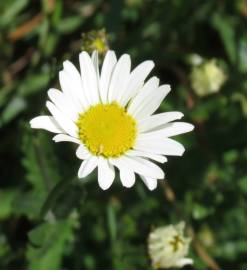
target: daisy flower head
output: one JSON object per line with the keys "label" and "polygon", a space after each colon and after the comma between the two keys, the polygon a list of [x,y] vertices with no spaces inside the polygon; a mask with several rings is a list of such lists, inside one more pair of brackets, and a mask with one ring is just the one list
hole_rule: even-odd
{"label": "daisy flower head", "polygon": [[186,265],[193,264],[193,260],[186,257],[189,251],[190,241],[191,243],[191,238],[184,235],[185,224],[183,221],[175,225],[171,225],[159,227],[154,230],[149,234],[148,241],[148,251],[152,262],[152,266],[156,269],[161,269],[159,268],[165,269],[175,267],[180,268]]}
{"label": "daisy flower head", "polygon": [[184,146],[169,137],[192,131],[193,125],[182,122],[172,122],[182,118],[182,112],[166,112],[153,115],[163,100],[170,91],[170,85],[159,85],[159,79],[155,77],[145,80],[154,66],[153,61],[145,61],[131,71],[131,60],[129,54],[124,54],[117,60],[114,51],[109,50],[106,54],[100,71],[99,67],[97,50],[90,55],[84,51],[79,54],[80,71],[69,61],[63,62],[63,70],[59,72],[59,79],[62,90],[52,89],[48,91],[49,100],[46,104],[51,116],[39,116],[29,121],[32,128],[47,130],[57,134],[52,138],[56,142],[68,141],[79,145],[75,154],[82,162],[78,172],[78,177],[83,178],[89,175],[94,169],[98,169],[98,182],[100,187],[105,190],[109,188],[114,181],[116,167],[119,171],[120,179],[124,187],[132,187],[135,182],[135,174],[139,174],[141,178],[150,190],[156,189],[158,179],[164,179],[164,171],[153,162],[163,163],[167,161],[166,155],[181,156],[184,152]]}

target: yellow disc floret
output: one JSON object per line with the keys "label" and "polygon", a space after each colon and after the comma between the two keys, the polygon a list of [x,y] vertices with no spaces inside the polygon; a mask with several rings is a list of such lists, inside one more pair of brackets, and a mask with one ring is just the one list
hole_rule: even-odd
{"label": "yellow disc floret", "polygon": [[79,129],[79,135],[80,139],[83,143],[89,150],[89,151],[95,155],[101,155],[105,157],[116,157],[120,156],[133,147],[136,137],[137,132],[135,119],[130,116],[125,110],[124,108],[115,103],[110,104],[99,104],[91,107],[85,112],[81,114],[78,120],[77,125]]}

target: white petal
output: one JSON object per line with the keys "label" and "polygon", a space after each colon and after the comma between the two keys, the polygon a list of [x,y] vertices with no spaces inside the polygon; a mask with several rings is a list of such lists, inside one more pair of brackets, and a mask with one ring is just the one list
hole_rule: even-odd
{"label": "white petal", "polygon": [[73,105],[74,106],[76,111],[79,113],[84,110],[79,100],[75,95],[74,90],[73,92],[73,87],[71,84],[71,80],[68,74],[64,70],[59,72],[59,79],[61,87],[61,88],[63,92],[66,97],[67,100],[71,100],[70,101]]}
{"label": "white petal", "polygon": [[156,189],[157,185],[157,179],[152,178],[148,177],[146,177],[141,175],[140,174],[141,178],[148,188],[148,189],[152,191],[152,190]]}
{"label": "white petal", "polygon": [[[193,130],[194,128],[195,127],[191,124],[183,122],[173,122],[175,123],[171,123],[165,124],[163,128],[159,130],[146,133],[145,134],[149,134],[150,136],[159,138],[164,137],[170,137],[181,134],[189,132]],[[144,134],[143,134],[140,135],[144,135]]]}
{"label": "white petal", "polygon": [[100,79],[100,94],[102,102],[105,103],[107,102],[107,99],[109,87],[112,75],[112,73],[117,62],[117,59],[114,51],[108,51],[106,54],[102,67]]}
{"label": "white petal", "polygon": [[180,122],[176,122],[174,123],[170,123],[165,126],[163,130],[163,134],[168,137],[169,137],[173,136],[178,135],[192,131],[194,129],[194,125],[190,124],[191,123]]}
{"label": "white petal", "polygon": [[65,61],[63,64],[64,68],[64,70],[67,74],[69,79],[69,84],[71,93],[76,101],[77,102],[79,102],[81,106],[81,111],[85,110],[89,105],[89,104],[86,99],[85,93],[85,89],[83,89],[83,86],[80,73],[79,72],[75,66],[69,61]]}
{"label": "white petal", "polygon": [[55,136],[54,135],[53,139],[56,143],[59,142],[72,142],[77,144],[81,144],[80,140],[76,138],[69,136],[71,135],[63,134],[59,134]]}
{"label": "white petal", "polygon": [[183,258],[179,259],[176,263],[176,267],[182,267],[186,265],[192,265],[193,264],[193,260],[189,258]]}
{"label": "white petal", "polygon": [[49,116],[40,116],[33,118],[30,122],[31,128],[38,129],[42,129],[55,133],[61,133],[65,131],[59,126],[59,125],[54,118],[55,117]]}
{"label": "white petal", "polygon": [[149,152],[145,152],[137,150],[130,150],[125,154],[128,156],[132,156],[143,157],[155,160],[156,161],[162,163],[167,162],[167,158],[165,156],[154,154]]}
{"label": "white petal", "polygon": [[104,190],[108,189],[112,184],[114,180],[115,176],[115,172],[114,168],[108,161],[108,160],[100,156],[98,158],[98,182],[100,187]]}
{"label": "white petal", "polygon": [[98,51],[95,50],[95,52],[94,50],[91,56],[91,59],[97,75],[99,74],[99,68],[98,55]]}
{"label": "white petal", "polygon": [[88,159],[91,155],[91,154],[85,146],[81,144],[77,149],[76,152],[76,156],[80,159],[85,160],[83,159]]}
{"label": "white petal", "polygon": [[77,121],[79,113],[78,115],[78,113],[73,106],[73,105],[69,99],[66,99],[66,96],[60,91],[56,89],[51,89],[48,91],[48,95],[51,100],[56,106],[60,111],[62,111],[68,115],[72,121]]}
{"label": "white petal", "polygon": [[157,114],[144,118],[138,122],[138,131],[140,132],[144,132],[149,131],[153,129],[162,128],[164,124],[166,124],[169,122],[180,119],[184,116],[183,115],[181,112],[165,112],[163,113]]}
{"label": "white petal", "polygon": [[159,83],[159,79],[156,77],[152,77],[147,81],[143,87],[132,101],[128,107],[128,113],[134,115],[138,110],[140,106],[144,103],[145,99],[151,95],[153,91],[157,90]]}
{"label": "white petal", "polygon": [[135,181],[135,175],[134,171],[130,169],[125,161],[120,158],[116,159],[111,159],[110,162],[119,169],[120,173],[120,179],[122,183],[122,185],[128,188],[132,187],[134,185]]}
{"label": "white petal", "polygon": [[80,167],[78,172],[78,176],[79,178],[83,178],[87,176],[97,167],[98,163],[98,158],[95,156],[91,156],[90,158],[83,161]]}
{"label": "white petal", "polygon": [[95,69],[91,59],[89,55],[85,51],[81,53],[80,52],[79,58],[80,62],[81,74],[83,84],[83,88],[88,101],[90,102],[90,105],[94,105],[98,103],[99,101],[98,81]]}
{"label": "white petal", "polygon": [[119,101],[117,102],[121,101],[119,99],[125,91],[126,89],[129,78],[130,73],[130,69],[131,63],[130,56],[126,54],[125,54],[120,57],[114,69],[111,80],[108,95],[108,102]]}
{"label": "white petal", "polygon": [[59,110],[57,108],[54,104],[49,101],[46,104],[46,105],[50,112],[52,114],[56,121],[62,128],[67,133],[73,137],[78,137],[78,127],[66,116]]}
{"label": "white petal", "polygon": [[145,99],[140,105],[135,114],[134,115],[137,119],[141,119],[146,117],[150,115],[156,111],[160,105],[163,100],[170,91],[171,90],[169,85],[162,85],[156,89],[153,90],[151,94],[147,97]]}
{"label": "white petal", "polygon": [[130,169],[137,173],[145,176],[154,178],[163,179],[164,177],[164,172],[161,170],[162,169],[152,162],[143,158],[138,157],[134,157],[122,156],[121,158],[127,165]]}
{"label": "white petal", "polygon": [[98,51],[93,51],[92,55],[91,56],[92,62],[94,66],[96,73],[97,79],[98,85],[99,83],[99,68],[98,55]]}
{"label": "white petal", "polygon": [[122,185],[128,188],[130,188],[134,185],[135,181],[135,173],[131,170],[127,168],[123,169],[121,169],[120,172],[120,179],[122,183]]}
{"label": "white petal", "polygon": [[144,81],[151,71],[153,69],[154,65],[153,61],[152,61],[149,60],[144,62],[139,65],[132,71],[130,75],[128,84],[126,90],[120,98],[121,102],[121,105],[124,106],[128,103],[131,98],[136,95],[137,91],[141,88],[144,82]]}
{"label": "white petal", "polygon": [[146,134],[141,134],[138,138],[135,145],[134,149],[141,151],[148,152],[155,154],[178,156],[184,155],[183,154],[185,150],[183,146],[183,145],[176,141],[168,138],[149,137],[145,137]]}

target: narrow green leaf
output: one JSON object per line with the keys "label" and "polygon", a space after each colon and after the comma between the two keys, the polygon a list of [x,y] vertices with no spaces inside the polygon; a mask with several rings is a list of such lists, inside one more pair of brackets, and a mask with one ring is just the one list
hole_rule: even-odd
{"label": "narrow green leaf", "polygon": [[214,27],[218,32],[220,36],[227,54],[229,59],[232,63],[232,64],[236,63],[237,51],[236,41],[234,26],[233,22],[230,17],[228,17],[222,14],[216,13],[212,16],[212,23]]}
{"label": "narrow green leaf", "polygon": [[8,104],[3,111],[0,118],[0,127],[4,126],[3,125],[8,123],[21,113],[25,109],[27,105],[25,100],[21,97],[15,96]]}

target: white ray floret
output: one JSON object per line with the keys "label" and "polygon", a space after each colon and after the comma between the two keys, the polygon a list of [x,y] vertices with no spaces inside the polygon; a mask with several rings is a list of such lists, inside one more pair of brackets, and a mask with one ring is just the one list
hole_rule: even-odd
{"label": "white ray floret", "polygon": [[99,68],[98,53],[94,52],[90,58],[88,52],[82,52],[79,56],[80,71],[69,61],[64,61],[63,70],[59,72],[59,79],[62,90],[52,89],[48,91],[49,100],[46,105],[52,116],[38,116],[30,121],[31,127],[37,129],[43,129],[56,134],[52,139],[56,142],[72,142],[79,145],[75,154],[82,162],[78,172],[78,178],[85,178],[97,168],[99,185],[104,191],[112,185],[116,174],[115,169],[119,170],[121,184],[128,188],[132,187],[136,180],[137,173],[150,190],[156,189],[158,179],[164,179],[164,171],[153,162],[163,163],[167,161],[167,156],[182,156],[185,150],[181,144],[169,138],[193,130],[193,125],[182,122],[172,122],[183,117],[182,112],[167,112],[154,114],[171,89],[169,85],[159,85],[159,79],[155,76],[144,82],[154,66],[153,61],[145,61],[131,71],[131,57],[127,54],[122,55],[118,61],[114,51],[107,51],[100,71]]}

